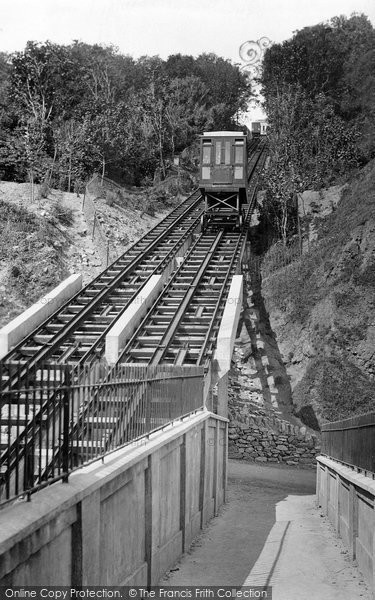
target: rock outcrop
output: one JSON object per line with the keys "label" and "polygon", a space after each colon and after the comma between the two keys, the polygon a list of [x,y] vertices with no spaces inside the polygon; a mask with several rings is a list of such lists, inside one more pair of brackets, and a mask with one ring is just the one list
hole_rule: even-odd
{"label": "rock outcrop", "polygon": [[375,341],[375,161],[372,161],[343,191],[340,202],[333,202],[331,194],[332,213],[328,216],[325,204],[323,219],[316,202],[312,204],[314,211],[306,214],[309,224],[308,230],[314,232],[313,240],[304,245],[304,254],[262,280],[262,293],[273,331],[290,380],[295,413],[308,425],[316,429],[325,422],[374,410]]}

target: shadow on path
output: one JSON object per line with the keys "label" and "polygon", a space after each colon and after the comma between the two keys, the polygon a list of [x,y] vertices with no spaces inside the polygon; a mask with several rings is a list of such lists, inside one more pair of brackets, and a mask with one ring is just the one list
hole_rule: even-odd
{"label": "shadow on path", "polygon": [[254,565],[275,522],[275,505],[290,494],[309,495],[315,493],[315,470],[293,468],[278,466],[260,466],[240,461],[230,460],[229,466],[227,503],[221,509],[218,518],[213,519],[193,544],[191,549],[158,584],[163,586],[210,585],[242,585]]}

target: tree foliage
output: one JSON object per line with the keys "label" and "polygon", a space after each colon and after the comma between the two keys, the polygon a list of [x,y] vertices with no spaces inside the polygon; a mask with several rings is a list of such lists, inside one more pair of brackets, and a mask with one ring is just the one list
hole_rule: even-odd
{"label": "tree foliage", "polygon": [[337,17],[326,23],[302,29],[286,42],[274,45],[266,52],[262,80],[263,91],[269,123],[270,165],[265,182],[266,194],[264,215],[275,233],[286,242],[289,236],[295,233],[297,194],[309,188],[318,189],[342,179],[354,168],[375,155],[375,31],[365,15],[353,15],[349,18]]}
{"label": "tree foliage", "polygon": [[176,152],[182,152],[204,128],[231,128],[251,94],[250,85],[246,76],[229,61],[212,54],[203,54],[197,58],[179,55],[171,56],[165,61],[157,56],[145,56],[137,60],[121,54],[114,46],[91,45],[76,41],[67,47],[49,42],[39,43],[29,41],[22,52],[17,52],[9,56],[0,54],[0,171],[6,179],[44,181],[68,190],[78,189],[94,170],[114,176],[128,183],[139,184],[143,179],[152,180],[156,171],[163,177]]}

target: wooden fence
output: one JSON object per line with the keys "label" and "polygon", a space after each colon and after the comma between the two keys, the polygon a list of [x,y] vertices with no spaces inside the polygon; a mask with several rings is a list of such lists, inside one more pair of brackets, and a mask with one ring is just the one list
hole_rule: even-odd
{"label": "wooden fence", "polygon": [[322,428],[322,450],[323,454],[340,461],[348,465],[353,466],[362,470],[375,473],[375,412],[369,413],[325,424]]}

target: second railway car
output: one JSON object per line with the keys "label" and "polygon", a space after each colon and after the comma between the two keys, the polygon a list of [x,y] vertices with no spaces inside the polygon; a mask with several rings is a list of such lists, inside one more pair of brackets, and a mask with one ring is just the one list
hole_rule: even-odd
{"label": "second railway car", "polygon": [[267,129],[268,125],[267,120],[263,119],[264,120],[257,121],[253,121],[251,124],[251,137],[254,138],[258,138],[267,134]]}
{"label": "second railway car", "polygon": [[201,136],[200,169],[200,190],[204,199],[204,212],[202,216],[202,227],[204,230],[209,223],[221,226],[242,227],[245,211],[245,206],[248,200],[247,155],[247,136],[243,132],[229,131],[216,131],[212,132],[206,132]]}

